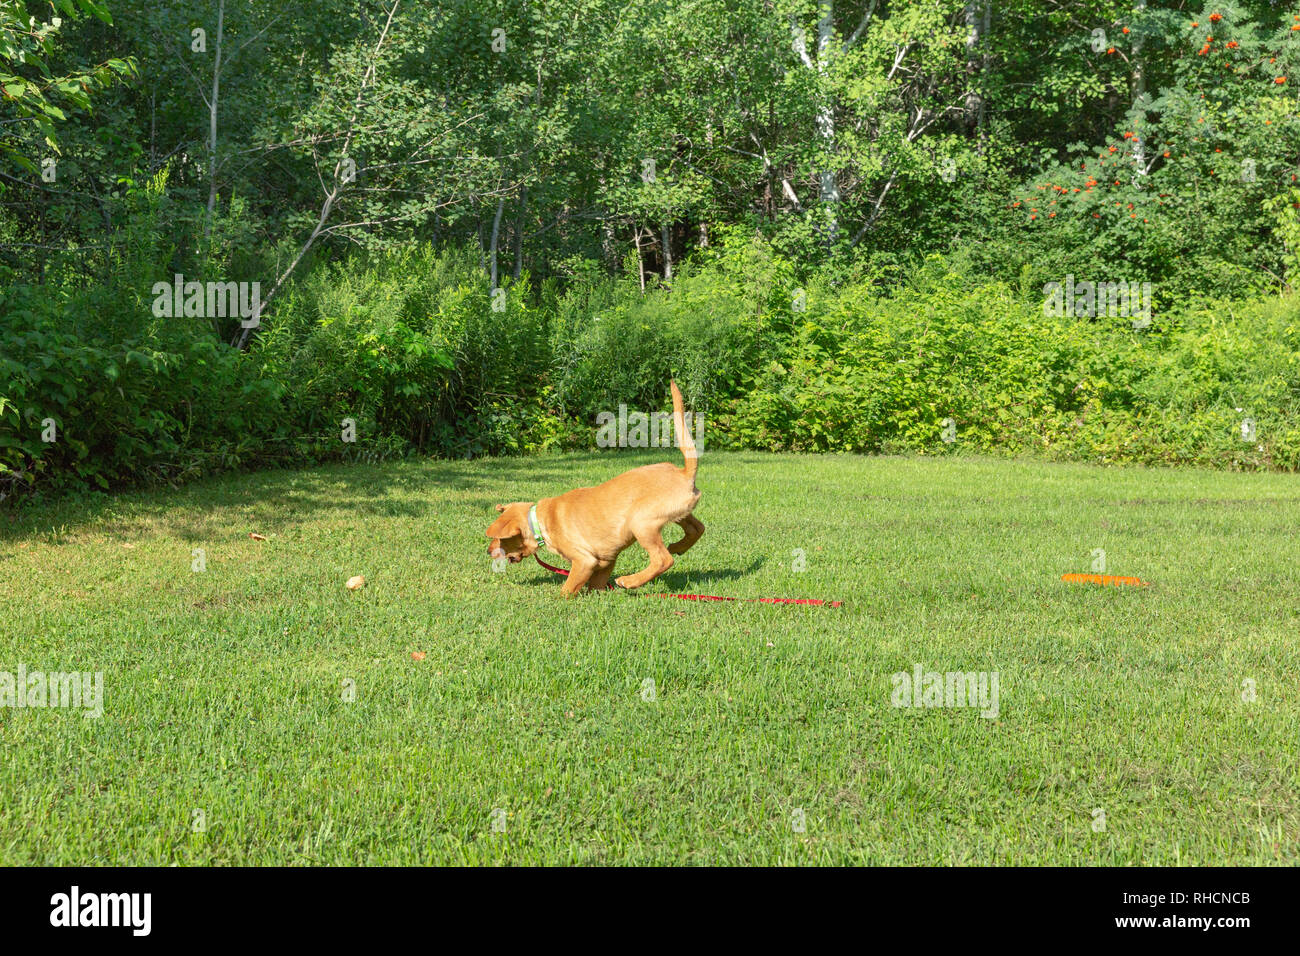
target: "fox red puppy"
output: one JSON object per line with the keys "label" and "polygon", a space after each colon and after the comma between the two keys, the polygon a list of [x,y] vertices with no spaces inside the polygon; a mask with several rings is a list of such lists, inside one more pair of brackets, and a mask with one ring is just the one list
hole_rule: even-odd
{"label": "fox red puppy", "polygon": [[[670,382],[675,430],[684,458],[684,467],[661,463],[634,468],[598,486],[575,489],[559,496],[535,501],[495,505],[499,516],[487,529],[489,556],[516,563],[546,547],[570,561],[571,569],[561,592],[566,596],[576,595],[583,587],[605,589],[619,553],[636,541],[649,555],[649,565],[638,573],[620,576],[615,583],[624,588],[638,588],[672,568],[675,557],[690,549],[704,533],[704,525],[691,513],[702,496],[695,483],[699,457],[692,438],[685,426],[682,394],[674,382]],[[664,546],[662,528],[674,522],[684,530],[684,537],[671,546]]]}

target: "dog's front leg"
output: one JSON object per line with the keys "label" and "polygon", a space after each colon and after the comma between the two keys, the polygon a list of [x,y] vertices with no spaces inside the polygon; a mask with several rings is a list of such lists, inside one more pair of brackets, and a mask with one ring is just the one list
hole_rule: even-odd
{"label": "dog's front leg", "polygon": [[662,541],[661,526],[636,532],[637,541],[649,554],[650,564],[646,569],[634,575],[624,575],[616,579],[616,583],[621,587],[630,589],[639,587],[654,579],[672,567],[674,560]]}
{"label": "dog's front leg", "polygon": [[615,562],[611,561],[598,564],[588,583],[588,587],[592,590],[602,590],[606,588],[613,569]]}
{"label": "dog's front leg", "polygon": [[562,588],[562,596],[569,597],[577,595],[597,570],[597,562],[592,558],[580,557],[573,560],[570,572]]}

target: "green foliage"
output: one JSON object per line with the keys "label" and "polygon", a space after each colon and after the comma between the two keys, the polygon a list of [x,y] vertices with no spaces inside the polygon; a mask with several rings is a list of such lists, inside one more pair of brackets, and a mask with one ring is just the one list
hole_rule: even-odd
{"label": "green foliage", "polygon": [[1269,213],[1295,182],[1295,154],[1300,145],[1300,121],[1283,90],[1289,69],[1300,65],[1300,33],[1287,22],[1270,31],[1240,13],[1229,11],[1211,23],[1208,15],[1171,24],[1167,42],[1176,48],[1170,85],[1131,110],[1122,127],[1098,145],[1076,143],[1010,203],[1011,215],[1020,223],[1019,238],[1044,261],[1064,272],[1134,274],[1157,282],[1164,302],[1257,291],[1279,284],[1280,248],[1273,235],[1285,240],[1285,231]]}
{"label": "green foliage", "polygon": [[[1134,328],[1128,319],[1049,317],[1040,287],[977,279],[954,262],[933,256],[904,286],[883,286],[874,278],[804,276],[751,232],[721,232],[707,259],[683,269],[671,288],[602,277],[576,263],[570,288],[532,287],[527,277],[493,298],[474,255],[419,248],[317,267],[280,300],[251,353],[237,353],[197,320],[155,320],[144,297],[117,294],[146,280],[72,294],[59,306],[30,286],[8,290],[0,304],[7,320],[0,335],[0,463],[11,490],[95,487],[188,478],[214,470],[283,461],[387,458],[416,452],[454,458],[593,446],[600,412],[666,410],[668,377],[676,376],[694,410],[705,416],[709,446],[821,452],[909,452],[941,454],[963,449],[1109,462],[1190,463],[1229,468],[1300,469],[1300,307],[1292,296],[1241,303],[1210,300],[1156,313],[1150,327]],[[116,309],[113,321],[78,325],[69,316]],[[56,442],[40,440],[46,419],[57,425]],[[343,440],[346,419],[354,422],[355,441]]]}
{"label": "green foliage", "polygon": [[[282,386],[252,373],[245,358],[209,335],[143,333],[123,338],[70,328],[39,290],[17,286],[0,294],[0,311],[6,320],[0,335],[0,490],[7,494],[43,489],[105,489],[127,483],[177,481],[260,461],[265,443],[288,437],[278,410]],[[79,309],[87,300],[78,298],[68,304]]]}
{"label": "green foliage", "polygon": [[[750,393],[739,397],[717,424],[725,443],[736,446],[807,451],[907,451],[938,453],[959,449],[1103,461],[1295,469],[1300,463],[1300,360],[1296,359],[1300,306],[1292,297],[1240,306],[1219,301],[1156,320],[1152,327],[1135,329],[1129,320],[1053,318],[1002,284],[978,283],[933,261],[912,286],[886,298],[860,286],[827,301],[810,301],[808,316]],[[951,420],[951,443],[943,440],[946,420]]]}
{"label": "green foliage", "polygon": [[[1230,0],[1178,10],[1121,0],[939,4],[606,0],[376,5],[327,0],[285,14],[253,4],[114,2],[112,22],[98,0],[0,1],[0,144],[17,164],[58,144],[57,178],[0,172],[0,461],[8,488],[112,487],[252,464],[426,454],[460,457],[588,446],[599,413],[667,408],[666,379],[675,375],[719,446],[852,451],[976,449],[1117,461],[1200,462],[1228,467],[1296,467],[1293,305],[1284,297],[1300,270],[1300,127],[1295,108],[1300,18],[1262,0]],[[257,281],[270,304],[254,334],[230,316],[183,320],[152,316],[150,288],[176,274],[208,281]],[[1067,279],[1151,283],[1154,324],[1043,315],[1044,285]],[[1240,440],[1242,419],[1253,418],[1258,440]],[[48,418],[62,439],[40,440]]]}
{"label": "green foliage", "polygon": [[530,304],[529,286],[525,278],[494,301],[473,256],[462,253],[437,254],[423,247],[319,269],[294,288],[279,305],[253,354],[266,374],[286,384],[286,416],[301,433],[313,436],[317,455],[338,454],[341,420],[353,418],[361,445],[382,436],[394,437],[411,450],[459,456],[550,447],[560,440],[542,399],[549,358],[544,315]]}
{"label": "green foliage", "polygon": [[41,139],[49,149],[58,151],[56,124],[67,120],[67,113],[60,105],[82,110],[91,109],[91,92],[105,89],[119,80],[137,74],[134,59],[111,58],[102,63],[60,74],[50,64],[64,16],[71,20],[89,14],[106,23],[112,23],[107,8],[94,0],[53,0],[49,19],[42,22],[29,14],[25,0],[0,0],[0,100],[5,129],[0,134],[0,155],[32,174],[39,171],[29,151]]}
{"label": "green foliage", "polygon": [[566,407],[590,420],[601,410],[616,411],[621,402],[640,409],[660,408],[666,399],[665,382],[674,375],[697,409],[707,413],[717,397],[742,393],[753,380],[752,368],[779,343],[789,324],[795,287],[792,265],[744,230],[722,231],[719,244],[700,266],[682,268],[670,289],[654,284],[643,297],[633,279],[612,281],[607,297],[587,297],[583,314],[566,314],[551,339],[562,374],[561,395]]}

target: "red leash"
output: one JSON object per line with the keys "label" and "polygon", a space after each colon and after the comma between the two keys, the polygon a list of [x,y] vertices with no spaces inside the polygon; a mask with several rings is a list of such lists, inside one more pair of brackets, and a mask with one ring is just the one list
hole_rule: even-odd
{"label": "red leash", "polygon": [[[650,596],[668,597],[700,601],[729,601],[752,602],[775,604],[788,604],[837,607],[843,606],[841,601],[827,601],[819,599],[789,598],[741,598],[681,593],[683,594],[662,594]],[[541,559],[539,553],[535,552],[534,556],[539,564],[544,568],[554,573],[567,577],[570,571],[552,566]],[[610,582],[605,589],[609,590],[625,590]]]}

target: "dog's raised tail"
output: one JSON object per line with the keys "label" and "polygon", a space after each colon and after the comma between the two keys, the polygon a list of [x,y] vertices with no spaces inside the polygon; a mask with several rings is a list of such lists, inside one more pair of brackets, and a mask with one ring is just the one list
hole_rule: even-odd
{"label": "dog's raised tail", "polygon": [[673,405],[674,424],[679,446],[684,456],[684,469],[686,477],[693,481],[698,470],[698,453],[691,434],[686,427],[684,413],[684,404],[682,395],[674,380],[669,379]]}

